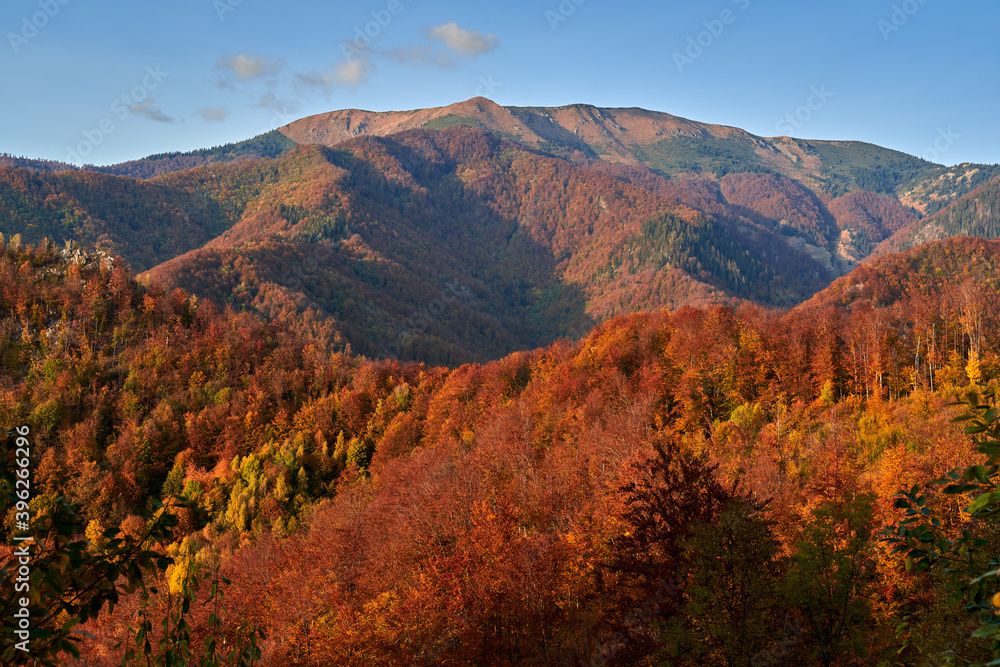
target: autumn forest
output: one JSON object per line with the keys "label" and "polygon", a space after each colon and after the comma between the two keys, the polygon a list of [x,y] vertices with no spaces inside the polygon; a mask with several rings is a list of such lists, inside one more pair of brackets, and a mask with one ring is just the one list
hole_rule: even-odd
{"label": "autumn forest", "polygon": [[[518,144],[507,137],[464,125],[357,139],[335,149],[274,138],[197,153],[153,156],[124,175],[19,163],[0,167],[0,419],[10,430],[2,523],[4,581],[17,576],[16,438],[30,442],[32,532],[37,543],[30,581],[36,664],[101,667],[115,665],[981,665],[1000,657],[1000,591],[995,553],[1000,540],[1000,427],[994,402],[1000,383],[1000,242],[996,237],[998,178],[965,184],[931,207],[913,204],[941,183],[927,165],[888,162],[791,176],[780,167],[728,165],[737,148],[705,143],[693,154],[715,167],[629,165]],[[0,607],[12,619],[20,602],[5,588]],[[5,638],[3,664],[21,664]]]}

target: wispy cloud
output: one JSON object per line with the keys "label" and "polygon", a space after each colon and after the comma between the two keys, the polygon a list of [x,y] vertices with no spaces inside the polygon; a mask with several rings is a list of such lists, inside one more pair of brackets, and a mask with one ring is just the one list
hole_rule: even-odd
{"label": "wispy cloud", "polygon": [[204,107],[199,109],[197,113],[203,120],[211,122],[219,122],[225,120],[229,115],[229,110],[225,107]]}
{"label": "wispy cloud", "polygon": [[370,77],[373,71],[374,67],[367,59],[359,58],[355,58],[350,60],[335,64],[333,68],[333,81],[338,84],[353,87],[357,86],[367,81]]}
{"label": "wispy cloud", "polygon": [[374,65],[367,56],[360,55],[353,58],[341,61],[333,65],[324,72],[316,73],[301,73],[296,75],[295,80],[296,87],[302,90],[324,94],[328,94],[337,88],[354,88],[369,81],[375,69]]}
{"label": "wispy cloud", "polygon": [[[344,58],[318,71],[295,71],[288,68],[285,60],[272,56],[252,55],[242,52],[232,56],[218,57],[215,68],[220,74],[216,83],[221,88],[241,92],[253,98],[255,107],[269,110],[284,118],[298,111],[302,105],[295,98],[304,101],[315,95],[330,96],[335,90],[353,90],[371,81],[377,69],[376,60],[393,61],[414,66],[456,67],[457,59],[472,57],[492,51],[499,46],[497,35],[463,28],[453,21],[428,28],[422,33],[426,42],[387,49],[377,49],[368,44],[362,46],[352,45]],[[227,117],[229,111],[221,107],[217,109],[206,108],[198,111],[200,118],[209,121],[220,121]]]}
{"label": "wispy cloud", "polygon": [[436,50],[430,45],[414,45],[401,47],[376,53],[390,57],[403,64],[414,65],[433,65],[445,68],[456,67],[455,61],[444,50]]}
{"label": "wispy cloud", "polygon": [[434,26],[428,30],[428,34],[431,39],[443,41],[446,46],[453,51],[466,55],[476,55],[494,50],[499,44],[499,39],[492,33],[487,34],[477,31],[468,30],[460,27],[456,22],[452,21],[439,26]]}
{"label": "wispy cloud", "polygon": [[169,116],[163,112],[156,106],[152,97],[128,106],[129,111],[136,114],[157,122],[170,123],[175,123],[180,122],[180,119]]}
{"label": "wispy cloud", "polygon": [[256,107],[268,110],[282,116],[294,113],[300,109],[301,105],[297,102],[290,100],[283,100],[279,98],[272,91],[268,91],[259,96]]}
{"label": "wispy cloud", "polygon": [[279,58],[264,56],[251,56],[244,53],[239,53],[234,56],[228,57],[220,57],[216,63],[216,68],[226,75],[231,75],[240,81],[246,81],[257,78],[263,78],[277,76],[285,66],[285,61]]}

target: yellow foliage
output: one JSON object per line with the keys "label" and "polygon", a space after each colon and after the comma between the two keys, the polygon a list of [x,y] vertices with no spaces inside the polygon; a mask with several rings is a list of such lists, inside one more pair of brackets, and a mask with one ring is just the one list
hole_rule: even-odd
{"label": "yellow foliage", "polygon": [[101,522],[97,519],[92,519],[88,524],[85,530],[85,535],[88,542],[89,542],[99,549],[103,548],[107,541],[102,534],[105,528]]}
{"label": "yellow foliage", "polygon": [[971,384],[979,384],[982,380],[982,376],[979,356],[977,352],[973,350],[966,365],[966,373]]}

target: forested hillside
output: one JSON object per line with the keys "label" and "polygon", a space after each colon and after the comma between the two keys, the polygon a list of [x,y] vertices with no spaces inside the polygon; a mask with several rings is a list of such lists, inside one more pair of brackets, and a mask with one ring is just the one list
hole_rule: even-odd
{"label": "forested hillside", "polygon": [[[81,504],[76,525],[98,555],[112,532],[140,536],[153,517],[153,502],[184,494],[172,542],[155,547],[174,560],[148,605],[137,595],[121,597],[113,612],[88,622],[79,665],[121,664],[121,647],[143,618],[161,618],[196,572],[218,562],[231,582],[217,612],[218,632],[235,644],[249,624],[264,631],[263,664],[704,664],[870,665],[885,660],[989,659],[989,640],[977,639],[940,571],[907,570],[875,533],[901,518],[892,505],[896,492],[981,459],[952,418],[962,410],[949,403],[976,382],[992,382],[1000,369],[996,273],[1000,242],[957,240],[927,246],[865,266],[797,310],[779,313],[748,304],[630,314],[601,323],[587,337],[456,369],[326,352],[338,337],[326,321],[308,328],[215,306],[210,300],[139,284],[121,261],[83,251],[35,248],[7,239],[0,263],[2,420],[31,427],[36,513],[43,513],[60,493]],[[211,631],[210,608],[191,606],[193,651]],[[965,524],[957,502],[934,499],[950,530]]]}
{"label": "forested hillside", "polygon": [[[773,192],[767,211],[729,204],[717,185],[702,182],[670,183],[646,170],[577,164],[532,152],[480,129],[457,127],[442,131],[416,130],[385,138],[361,137],[335,150],[303,145],[275,159],[208,165],[143,181],[84,172],[39,173],[20,169],[1,169],[2,232],[35,244],[43,238],[102,246],[165,285],[267,315],[308,312],[332,324],[357,353],[456,365],[547,344],[566,334],[577,337],[613,315],[642,309],[751,300],[772,305],[792,305],[812,295],[837,274],[828,251],[809,244],[826,243],[833,217],[819,212],[812,196],[785,179],[794,193]],[[806,212],[788,225],[776,218],[799,205]],[[637,258],[621,255],[625,243],[639,251]],[[740,197],[754,196],[745,186]]]}
{"label": "forested hillside", "polygon": [[0,168],[0,232],[9,237],[19,234],[26,242],[38,244],[44,237],[62,245],[63,241],[74,241],[122,254],[134,270],[146,270],[177,254],[202,246],[222,232],[231,224],[219,201],[204,197],[193,191],[122,177],[86,172],[39,173],[24,169]]}
{"label": "forested hillside", "polygon": [[907,249],[928,242],[956,236],[976,236],[991,239],[1000,237],[1000,177],[994,177],[968,194],[958,198],[935,214],[916,223],[903,227],[875,249],[874,254],[879,255]]}
{"label": "forested hillside", "polygon": [[[386,113],[347,109],[305,118],[248,140],[201,150],[164,153],[115,165],[86,167],[0,155],[0,232],[31,243],[75,241],[121,255],[136,272],[148,271],[159,282],[263,314],[303,313],[332,324],[353,350],[368,355],[457,365],[547,344],[562,335],[579,336],[606,318],[638,310],[746,301],[779,308],[800,303],[869,257],[960,234],[992,235],[987,195],[1000,166],[967,164],[946,167],[864,142],[759,137],[735,127],[710,124],[637,108],[609,109],[580,104],[557,107],[505,107],[479,97],[445,107]],[[624,257],[624,244],[639,255]]]}
{"label": "forested hillside", "polygon": [[300,334],[323,329],[323,344],[371,357],[421,361],[455,367],[549,344],[563,336],[577,338],[613,316],[644,310],[748,302],[784,308],[803,302],[871,256],[958,234],[992,235],[988,178],[994,167],[969,165],[946,168],[870,144],[756,137],[736,128],[706,124],[641,109],[601,109],[584,105],[553,108],[509,108],[478,98],[444,108],[380,113],[346,110],[308,118],[246,141],[198,151],[160,154],[120,165],[80,170],[58,163],[0,156],[0,195],[0,232],[32,244],[77,242],[120,256],[145,280],[284,322]]}

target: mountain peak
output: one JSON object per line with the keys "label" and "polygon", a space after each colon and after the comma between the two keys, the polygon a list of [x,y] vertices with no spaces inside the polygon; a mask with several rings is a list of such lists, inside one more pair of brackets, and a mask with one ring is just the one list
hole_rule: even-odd
{"label": "mountain peak", "polygon": [[317,143],[333,146],[363,134],[383,136],[410,129],[440,129],[458,124],[471,125],[495,132],[536,148],[558,148],[567,153],[579,152],[591,158],[600,158],[613,162],[633,164],[643,161],[636,154],[634,148],[677,136],[723,138],[741,130],[700,123],[664,113],[634,107],[614,109],[579,103],[555,107],[504,107],[485,97],[478,96],[446,106],[408,111],[371,112],[353,109],[330,112],[301,119],[281,128],[282,133],[298,143]]}

